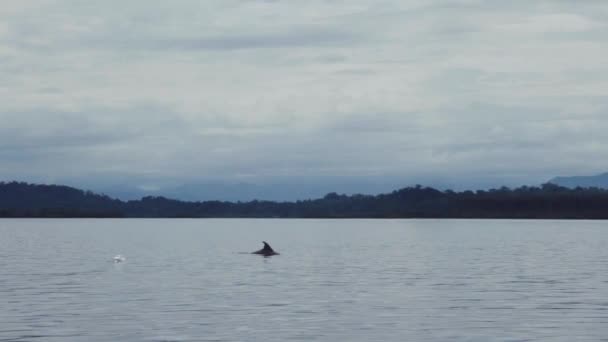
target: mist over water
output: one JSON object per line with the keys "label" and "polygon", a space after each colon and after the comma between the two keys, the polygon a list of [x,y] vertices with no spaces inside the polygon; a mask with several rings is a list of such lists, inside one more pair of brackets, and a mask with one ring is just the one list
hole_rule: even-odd
{"label": "mist over water", "polygon": [[[0,220],[0,341],[462,341],[602,341],[608,336],[608,230],[604,221],[466,220],[157,220],[28,220]],[[245,253],[260,249],[264,239],[281,255],[268,258]],[[116,264],[113,257],[120,254],[126,259]]]}

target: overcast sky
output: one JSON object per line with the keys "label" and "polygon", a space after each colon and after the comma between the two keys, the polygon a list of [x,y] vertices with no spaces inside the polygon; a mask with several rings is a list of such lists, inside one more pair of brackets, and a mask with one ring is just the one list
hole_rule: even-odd
{"label": "overcast sky", "polygon": [[0,179],[69,184],[93,189],[129,184],[143,191],[159,191],[186,184],[311,184],[331,189],[331,184],[351,184],[341,190],[361,191],[354,184],[408,185],[417,183],[458,188],[540,183],[557,175],[592,174],[608,171],[608,0],[499,0],[413,0],[409,1],[351,0],[264,1],[258,0],[120,0],[91,1],[69,0],[3,0],[0,9]]}

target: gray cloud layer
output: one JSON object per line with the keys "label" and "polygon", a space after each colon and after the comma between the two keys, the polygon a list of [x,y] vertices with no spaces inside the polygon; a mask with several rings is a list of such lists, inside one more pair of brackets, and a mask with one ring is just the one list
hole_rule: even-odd
{"label": "gray cloud layer", "polygon": [[79,182],[84,185],[132,183],[146,189],[160,189],[188,183],[327,183],[339,179],[369,184],[383,178],[385,187],[422,182],[461,187],[540,182],[559,174],[588,174],[606,171],[608,88],[608,4],[604,1],[337,1],[159,1],[38,1],[4,1],[0,13],[0,178],[55,182]]}

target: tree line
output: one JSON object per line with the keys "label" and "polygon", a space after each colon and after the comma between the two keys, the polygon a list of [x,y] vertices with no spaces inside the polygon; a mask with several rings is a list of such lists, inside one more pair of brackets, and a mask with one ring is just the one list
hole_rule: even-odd
{"label": "tree line", "polygon": [[608,190],[597,188],[566,188],[549,183],[536,187],[524,186],[512,189],[504,187],[498,189],[456,192],[449,190],[441,191],[433,188],[419,186],[409,187],[378,195],[349,195],[330,193],[322,198],[287,202],[278,202],[257,200],[245,202],[207,201],[199,202],[188,202],[156,196],[145,197],[139,200],[123,201],[100,194],[59,185],[40,185],[17,182],[0,182],[0,217],[105,217],[182,218],[523,218],[554,219],[608,219]]}

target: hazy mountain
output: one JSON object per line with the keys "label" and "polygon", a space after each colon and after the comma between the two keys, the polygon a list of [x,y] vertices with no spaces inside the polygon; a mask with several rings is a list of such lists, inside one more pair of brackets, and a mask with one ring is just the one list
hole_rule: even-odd
{"label": "hazy mountain", "polygon": [[[87,184],[85,187],[121,200],[134,200],[149,196],[161,196],[186,201],[206,201],[210,200],[233,201],[267,200],[272,201],[295,201],[322,197],[329,192],[335,192],[347,194],[354,194],[358,193],[371,194],[385,193],[404,186],[417,184],[404,184],[396,180],[371,181],[345,180],[332,180],[325,181],[284,181],[259,184],[240,182],[242,183],[198,183],[161,185],[157,187],[144,187],[130,184],[104,185]],[[69,186],[79,187],[76,183]]]}
{"label": "hazy mountain", "polygon": [[592,176],[582,176],[560,177],[555,177],[548,182],[565,187],[572,188],[581,187],[585,188],[592,187],[603,188],[608,189],[608,173],[603,173],[603,174]]}

